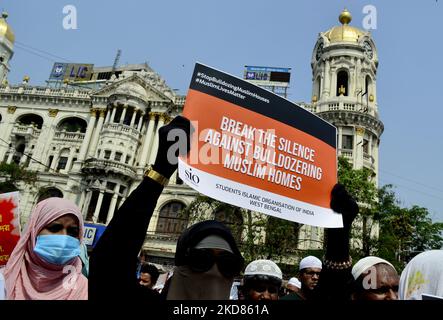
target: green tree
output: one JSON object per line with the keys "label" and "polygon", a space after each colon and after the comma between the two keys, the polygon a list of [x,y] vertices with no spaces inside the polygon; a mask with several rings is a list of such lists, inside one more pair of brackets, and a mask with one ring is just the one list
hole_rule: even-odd
{"label": "green tree", "polygon": [[[392,185],[386,185],[378,190],[373,180],[374,174],[371,170],[365,168],[356,170],[352,166],[345,158],[340,157],[338,174],[340,183],[344,184],[350,194],[359,202],[360,212],[353,225],[351,237],[358,240],[362,246],[354,246],[353,254],[355,258],[375,254],[392,262],[400,271],[408,261],[419,252],[432,249],[440,249],[443,244],[442,232],[443,228],[443,223],[434,223],[430,217],[428,209],[414,205],[409,208],[405,208],[400,205]],[[377,236],[377,227],[379,231]]]}
{"label": "green tree", "polygon": [[379,254],[389,259],[389,261],[395,261],[396,266],[401,268],[418,253],[428,250],[441,248],[443,244],[443,238],[441,234],[443,230],[443,223],[433,222],[430,216],[428,209],[414,205],[409,208],[402,208],[398,205],[393,205],[390,209],[383,212],[380,221],[380,233],[378,249]]}
{"label": "green tree", "polygon": [[4,162],[0,163],[0,193],[4,193],[9,192],[20,190],[19,186],[21,183],[28,184],[32,184],[32,185],[36,182],[37,178],[37,173],[28,170],[24,167],[17,164],[13,163],[8,164]]}

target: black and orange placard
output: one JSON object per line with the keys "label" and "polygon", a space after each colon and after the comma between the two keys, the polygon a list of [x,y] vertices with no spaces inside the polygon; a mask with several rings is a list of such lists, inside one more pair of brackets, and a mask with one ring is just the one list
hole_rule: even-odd
{"label": "black and orange placard", "polygon": [[201,64],[196,64],[184,109],[183,115],[191,120],[196,130],[193,136],[190,154],[179,160],[179,175],[189,186],[202,193],[221,201],[281,218],[301,223],[324,227],[342,227],[342,217],[330,209],[330,193],[337,179],[336,128],[316,115],[281,97],[248,82]]}

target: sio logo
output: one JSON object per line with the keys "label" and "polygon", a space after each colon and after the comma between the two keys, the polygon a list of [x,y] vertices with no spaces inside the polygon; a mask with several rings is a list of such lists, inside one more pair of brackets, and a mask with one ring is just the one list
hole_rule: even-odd
{"label": "sio logo", "polygon": [[193,173],[191,168],[188,169],[190,170],[185,170],[185,174],[188,180],[195,185],[198,185],[200,181],[200,179],[197,175]]}

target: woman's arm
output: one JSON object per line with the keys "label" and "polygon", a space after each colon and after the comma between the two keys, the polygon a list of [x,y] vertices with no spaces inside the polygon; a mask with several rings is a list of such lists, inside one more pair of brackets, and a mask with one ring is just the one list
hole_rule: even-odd
{"label": "woman's arm", "polygon": [[[93,300],[114,298],[118,297],[131,298],[135,294],[137,258],[146,236],[147,229],[158,199],[164,187],[158,180],[145,176],[140,184],[129,196],[114,216],[91,254],[90,264],[89,287],[89,299]],[[170,130],[181,129],[187,134],[187,145],[186,152],[189,151],[190,124],[188,120],[179,116],[170,123],[159,130],[159,148],[153,169],[168,179],[177,168],[177,161],[178,154],[172,155],[176,159],[171,162],[168,158],[168,150],[174,143],[180,143],[179,139],[168,141],[167,137]]]}
{"label": "woman's arm", "polygon": [[331,193],[331,207],[334,211],[342,214],[343,220],[343,228],[332,228],[326,229],[326,251],[319,283],[320,298],[331,300],[349,300],[349,285],[352,280],[351,267],[352,269],[352,260],[349,253],[350,247],[349,241],[350,239],[350,232],[352,223],[359,211],[359,208],[356,202],[348,193],[343,185],[337,183],[334,187]]}

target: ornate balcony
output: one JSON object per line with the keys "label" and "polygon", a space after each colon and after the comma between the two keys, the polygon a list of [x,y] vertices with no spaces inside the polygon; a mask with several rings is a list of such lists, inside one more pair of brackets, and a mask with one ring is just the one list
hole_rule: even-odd
{"label": "ornate balcony", "polygon": [[12,129],[12,134],[15,135],[15,134],[20,135],[27,137],[32,137],[37,139],[41,132],[41,129],[39,129],[36,127],[32,125],[19,124],[17,122]]}
{"label": "ornate balcony", "polygon": [[316,112],[339,111],[349,111],[365,113],[377,118],[379,117],[378,112],[372,102],[368,105],[364,103],[355,102],[355,98],[343,97],[338,97],[335,99],[330,99],[326,102],[319,102],[314,105],[309,107],[309,110]]}
{"label": "ornate balcony", "polygon": [[57,131],[56,131],[54,136],[54,140],[57,141],[64,141],[77,142],[82,143],[84,139],[85,135],[84,133],[78,132]]}
{"label": "ornate balcony", "polygon": [[140,132],[134,128],[133,127],[122,124],[114,123],[105,123],[103,127],[103,134],[108,133],[106,132],[112,133],[123,134],[127,135],[132,138],[138,140],[140,137]]}
{"label": "ornate balcony", "polygon": [[86,160],[83,165],[82,172],[90,174],[106,174],[111,173],[120,174],[131,178],[132,179],[136,179],[136,173],[132,167],[126,164],[116,161],[112,160],[100,159],[91,158]]}
{"label": "ornate balcony", "polygon": [[339,155],[340,155],[346,158],[351,161],[353,161],[353,150],[345,149],[339,149]]}

